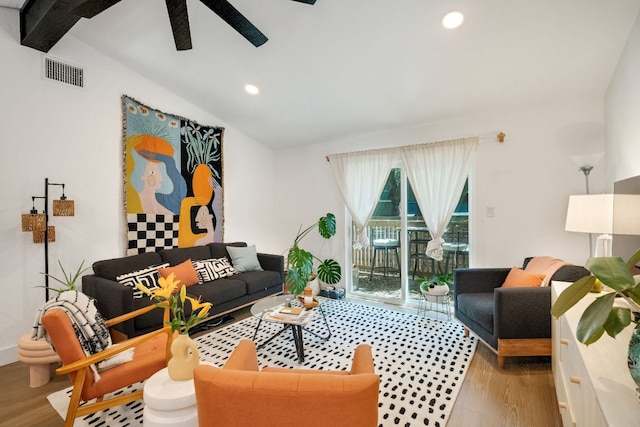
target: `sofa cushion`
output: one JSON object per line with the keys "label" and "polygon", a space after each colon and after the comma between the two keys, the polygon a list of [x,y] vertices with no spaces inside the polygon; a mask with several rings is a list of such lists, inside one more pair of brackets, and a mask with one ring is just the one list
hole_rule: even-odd
{"label": "sofa cushion", "polygon": [[180,264],[188,259],[195,260],[199,260],[211,258],[209,248],[206,246],[194,246],[195,247],[165,249],[158,252],[163,260],[173,266]]}
{"label": "sofa cushion", "polygon": [[564,265],[553,274],[551,280],[555,281],[559,281],[574,282],[583,277],[591,274],[587,269],[582,266],[574,265]]}
{"label": "sofa cushion", "polygon": [[140,254],[124,257],[98,261],[92,265],[95,275],[111,280],[116,281],[116,277],[128,273],[146,268],[150,266],[163,264],[163,260],[159,254],[155,252],[149,252]]}
{"label": "sofa cushion", "polygon": [[238,247],[228,246],[227,249],[233,266],[238,272],[261,271],[263,270],[259,262],[255,245],[247,247]]}
{"label": "sofa cushion", "polygon": [[224,257],[230,260],[227,250],[226,251],[227,246],[240,247],[245,247],[248,245],[244,242],[234,242],[230,243],[211,243],[207,245],[210,250],[210,258],[214,258],[218,259]]}
{"label": "sofa cushion", "polygon": [[506,278],[501,287],[505,288],[512,287],[540,287],[545,279],[545,274],[540,273],[536,273],[527,271],[514,267],[510,271]]}
{"label": "sofa cushion", "polygon": [[199,278],[197,273],[192,263],[191,259],[188,259],[183,262],[177,265],[170,267],[162,268],[157,271],[161,277],[166,278],[173,273],[176,279],[180,281],[180,285],[189,286],[199,283]]}
{"label": "sofa cushion", "polygon": [[246,283],[247,293],[250,294],[275,286],[282,286],[282,280],[281,275],[277,272],[265,270],[263,271],[256,271],[240,273],[233,277]]}
{"label": "sofa cushion", "polygon": [[225,257],[217,259],[212,259],[193,261],[193,265],[198,275],[200,283],[209,282],[218,279],[234,275],[238,272],[231,266],[230,261]]}
{"label": "sofa cushion", "polygon": [[157,266],[153,266],[120,275],[116,277],[116,281],[122,284],[133,288],[133,299],[139,299],[145,296],[142,291],[138,290],[136,286],[139,283],[146,287],[147,289],[152,290],[158,288],[159,268],[168,267],[168,263]]}
{"label": "sofa cushion", "polygon": [[211,302],[214,306],[246,295],[246,286],[244,282],[235,278],[237,276],[233,276],[233,278],[223,278],[210,282],[193,285],[187,289],[187,294],[195,298],[201,296],[203,301]]}
{"label": "sofa cushion", "polygon": [[458,294],[457,299],[458,303],[457,310],[463,313],[468,317],[474,320],[491,334],[493,334],[494,326],[494,293],[469,293],[467,294]]}

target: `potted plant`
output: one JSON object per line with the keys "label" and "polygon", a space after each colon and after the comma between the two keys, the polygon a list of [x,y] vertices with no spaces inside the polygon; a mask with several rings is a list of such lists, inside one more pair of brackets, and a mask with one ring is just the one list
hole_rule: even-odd
{"label": "potted plant", "polygon": [[76,282],[80,277],[82,273],[91,268],[91,267],[83,268],[84,264],[84,259],[81,263],[76,272],[72,274],[71,272],[67,273],[59,260],[58,263],[63,274],[63,278],[59,278],[47,273],[40,273],[58,282],[64,286],[60,288],[55,288],[48,286],[40,286],[38,287],[46,288],[59,294],[66,291],[70,291],[77,290]]}
{"label": "potted plant", "polygon": [[[606,333],[614,338],[632,322],[636,325],[629,344],[628,361],[631,375],[640,388],[640,284],[636,283],[631,273],[631,269],[640,261],[640,249],[626,263],[619,257],[606,257],[590,258],[584,265],[593,275],[581,278],[564,290],[552,306],[551,313],[556,318],[562,315],[584,297],[591,292],[598,280],[605,286],[603,295],[596,298],[585,310],[580,318],[576,332],[576,338],[581,342],[587,345],[594,343]],[[628,307],[624,307],[614,304],[616,297],[621,297],[628,303]]]}
{"label": "potted plant", "polygon": [[293,244],[289,249],[287,255],[287,271],[285,279],[286,284],[290,293],[294,295],[301,294],[314,274],[314,259],[319,262],[317,269],[317,276],[322,282],[332,285],[338,283],[341,279],[341,268],[338,262],[332,259],[328,259],[322,260],[299,246],[302,239],[309,234],[315,228],[323,238],[328,239],[335,235],[336,231],[336,221],[335,217],[332,213],[328,213],[315,223],[303,230],[301,226]]}
{"label": "potted plant", "polygon": [[[446,274],[442,275],[433,275],[430,279],[422,278],[420,286],[420,290],[423,295],[427,298],[427,300],[431,301],[430,297],[435,296],[440,296],[447,295],[450,290],[450,285],[452,281],[451,276],[452,275]],[[431,298],[434,299],[438,298]]]}
{"label": "potted plant", "polygon": [[[176,381],[189,380],[193,378],[193,371],[199,363],[199,352],[196,345],[189,336],[189,330],[199,322],[205,319],[212,306],[211,302],[202,302],[201,297],[195,298],[186,295],[187,286],[181,285],[181,281],[175,277],[175,273],[171,273],[165,278],[161,276],[158,280],[158,287],[154,289],[149,289],[140,283],[135,284],[137,288],[156,302],[156,307],[163,308],[168,307],[171,313],[171,318],[165,323],[171,327],[171,331],[175,334],[170,348],[172,356],[167,365],[169,377]],[[192,309],[188,315],[184,304],[188,301]]]}

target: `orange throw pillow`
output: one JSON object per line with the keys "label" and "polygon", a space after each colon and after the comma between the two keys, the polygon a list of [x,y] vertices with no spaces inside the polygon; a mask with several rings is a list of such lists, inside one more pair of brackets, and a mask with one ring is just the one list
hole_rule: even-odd
{"label": "orange throw pillow", "polygon": [[190,286],[199,283],[199,278],[190,258],[182,263],[172,267],[164,268],[158,270],[161,277],[166,278],[172,273],[174,273],[176,279],[180,280],[180,285]]}
{"label": "orange throw pillow", "polygon": [[505,281],[501,286],[506,288],[511,287],[540,287],[545,279],[545,274],[534,273],[522,270],[522,269],[513,267],[510,271]]}

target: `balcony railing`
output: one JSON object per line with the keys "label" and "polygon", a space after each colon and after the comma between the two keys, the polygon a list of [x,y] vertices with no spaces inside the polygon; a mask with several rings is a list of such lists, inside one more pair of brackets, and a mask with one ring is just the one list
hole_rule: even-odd
{"label": "balcony railing", "polygon": [[[408,221],[409,232],[407,238],[409,243],[408,248],[409,252],[409,271],[410,277],[417,276],[431,276],[435,271],[437,275],[451,273],[454,268],[468,267],[468,237],[466,216],[464,219],[454,218],[451,222],[448,230],[444,237],[446,243],[452,244],[467,245],[465,250],[461,252],[445,253],[445,259],[448,254],[448,264],[446,259],[439,262],[435,262],[424,256],[410,256],[414,254],[424,254],[426,249],[426,242],[431,238],[423,221]],[[351,251],[354,265],[358,267],[361,273],[370,273],[372,265],[374,249],[372,240],[385,238],[402,240],[400,224],[400,220],[372,220],[368,226],[366,232],[370,240],[368,247]],[[382,272],[385,268],[397,275],[399,268],[395,253],[384,254],[382,250],[375,258],[374,272]],[[351,234],[355,236],[355,226]]]}

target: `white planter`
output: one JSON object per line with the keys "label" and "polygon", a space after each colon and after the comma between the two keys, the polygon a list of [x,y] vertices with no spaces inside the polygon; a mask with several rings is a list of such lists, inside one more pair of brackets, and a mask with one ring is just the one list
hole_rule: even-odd
{"label": "white planter", "polygon": [[444,300],[441,298],[449,293],[449,288],[445,283],[440,285],[436,285],[433,287],[429,287],[422,289],[422,293],[429,302],[440,303]]}
{"label": "white planter", "polygon": [[317,276],[315,276],[315,278],[309,281],[307,285],[307,287],[311,288],[312,292],[312,295],[315,296],[319,295],[320,291],[320,286],[319,281]]}

